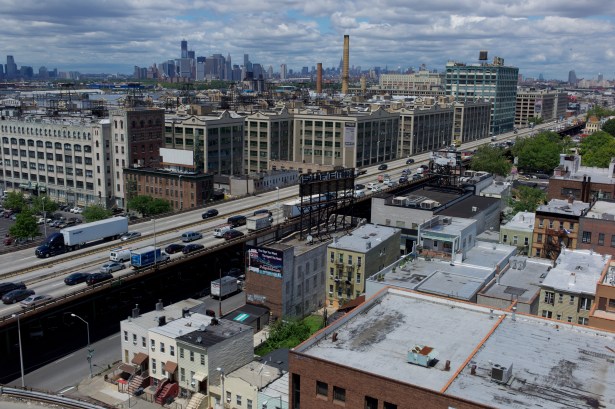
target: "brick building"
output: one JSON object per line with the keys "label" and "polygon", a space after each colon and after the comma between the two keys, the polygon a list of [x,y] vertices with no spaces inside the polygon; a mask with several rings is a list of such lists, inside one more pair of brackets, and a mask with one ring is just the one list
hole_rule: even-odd
{"label": "brick building", "polygon": [[580,219],[580,228],[581,239],[577,244],[577,249],[583,249],[592,250],[601,254],[608,254],[615,257],[615,203],[597,200],[592,206],[585,216]]}
{"label": "brick building", "polygon": [[589,326],[611,331],[615,331],[615,272],[610,268],[604,270],[596,286],[595,301],[591,309],[589,319]]}
{"label": "brick building", "polygon": [[598,168],[581,166],[581,156],[560,154],[560,164],[554,169],[554,175],[549,179],[548,195],[548,199],[566,199],[572,195],[577,200],[588,202],[596,198],[609,200],[615,198],[615,160],[612,160],[608,168]]}

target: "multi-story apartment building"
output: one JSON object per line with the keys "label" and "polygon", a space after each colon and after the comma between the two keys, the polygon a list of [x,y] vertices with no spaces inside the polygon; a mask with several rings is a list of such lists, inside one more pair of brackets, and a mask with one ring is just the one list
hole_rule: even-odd
{"label": "multi-story apartment building", "polygon": [[368,224],[355,229],[352,233],[335,239],[328,247],[327,270],[327,299],[329,305],[338,308],[347,302],[356,298],[365,292],[365,284],[366,278],[388,266],[399,258],[399,249],[401,234],[401,230],[396,228]]}
{"label": "multi-story apartment building", "polygon": [[515,120],[515,127],[524,127],[528,126],[530,118],[541,118],[546,122],[557,120],[565,117],[568,102],[566,93],[560,91],[525,89],[517,90]]}
{"label": "multi-story apartment building", "polygon": [[164,147],[169,148],[187,150],[193,152],[196,171],[218,175],[240,175],[244,173],[244,117],[228,111],[216,114],[207,113],[199,107],[190,107],[190,109],[179,111],[176,115],[166,115],[164,134]]}
{"label": "multi-story apartment building", "polygon": [[596,199],[602,199],[609,200],[615,198],[615,159],[612,159],[608,168],[598,168],[581,166],[581,156],[570,154],[560,154],[560,164],[555,168],[553,176],[549,179],[549,185],[547,194],[549,199],[566,199],[572,195],[575,199],[587,202]]}
{"label": "multi-story apartment building", "polygon": [[518,253],[529,254],[530,249],[532,249],[532,244],[535,221],[535,214],[530,212],[519,212],[509,221],[505,224],[501,226],[499,234],[500,238],[499,242],[505,244],[516,246],[518,249]]}
{"label": "multi-story apartment building", "polygon": [[454,109],[445,105],[434,104],[432,99],[427,98],[426,104],[416,105],[414,109],[404,108],[399,109],[392,112],[399,116],[399,122],[400,126],[399,135],[399,142],[397,146],[397,157],[407,157],[421,153],[428,152],[450,146],[452,141],[452,134],[454,119]]}
{"label": "multi-story apartment building", "polygon": [[595,301],[590,311],[589,324],[592,327],[598,328],[611,331],[615,331],[615,273],[612,267],[604,270],[598,281],[596,286]]}
{"label": "multi-story apartment building", "polygon": [[495,135],[510,131],[514,129],[518,73],[518,68],[514,67],[504,66],[502,59],[496,57],[493,64],[469,65],[453,62],[447,63],[445,79],[446,95],[453,95],[456,101],[490,100],[492,104],[491,109],[491,132]]}
{"label": "multi-story apartment building", "polygon": [[265,172],[271,169],[270,161],[288,161],[292,157],[293,147],[292,129],[293,125],[293,118],[286,108],[284,108],[278,112],[259,112],[249,115],[245,118],[245,149],[244,153],[245,163],[245,167],[249,173],[261,172]]}
{"label": "multi-story apartment building", "polygon": [[443,84],[443,74],[432,72],[425,70],[419,70],[418,72],[410,74],[381,74],[379,78],[379,84],[378,91],[385,92],[390,95],[426,96],[436,97],[445,95]]}
{"label": "multi-story apartment building", "polygon": [[585,216],[590,207],[588,203],[573,201],[575,200],[571,198],[567,200],[552,199],[547,205],[540,205],[535,212],[535,220],[533,234],[531,256],[546,258],[556,260],[563,248],[576,249],[579,236],[579,224],[581,217]]}
{"label": "multi-story apartment building", "polygon": [[581,235],[581,239],[577,244],[577,249],[583,249],[592,250],[601,254],[607,254],[615,257],[615,203],[599,200],[594,202],[586,214],[580,218],[579,229]]}
{"label": "multi-story apartment building", "polygon": [[489,137],[491,116],[491,102],[482,100],[468,101],[463,102],[456,102],[453,104],[454,110],[454,122],[452,139],[461,141],[463,143],[483,139]]}
{"label": "multi-story apartment building", "polygon": [[559,255],[554,267],[548,272],[541,285],[540,303],[538,308],[539,314],[543,317],[584,325],[588,325],[589,321],[590,311],[594,302],[596,291],[596,285],[601,277],[608,271],[611,258],[610,256],[601,255],[590,250],[566,250]]}

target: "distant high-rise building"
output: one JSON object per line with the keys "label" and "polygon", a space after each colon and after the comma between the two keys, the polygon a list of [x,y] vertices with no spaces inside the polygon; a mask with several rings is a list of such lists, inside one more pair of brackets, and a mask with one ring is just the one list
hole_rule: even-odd
{"label": "distant high-rise building", "polygon": [[41,66],[39,69],[38,75],[39,79],[48,79],[49,77],[47,68],[45,66]]}
{"label": "distant high-rise building", "polygon": [[4,78],[4,64],[0,64],[0,79]]}
{"label": "distant high-rise building", "polygon": [[309,68],[307,66],[303,66],[305,67],[302,67],[301,75],[304,76],[308,76],[309,74]]}
{"label": "distant high-rise building", "polygon": [[188,53],[188,58],[193,59],[197,58],[195,56],[195,51],[191,50],[189,50]]}
{"label": "distant high-rise building", "polygon": [[542,73],[540,73],[539,76],[538,80],[540,81],[544,81],[544,77]]}
{"label": "distant high-rise building", "polygon": [[6,70],[5,70],[7,79],[8,78],[13,78],[17,77],[18,73],[17,66],[12,55],[7,55],[6,60]]}
{"label": "distant high-rise building", "polygon": [[598,82],[602,82],[603,80],[603,75],[604,74],[600,73],[598,75]]}
{"label": "distant high-rise building", "polygon": [[466,65],[462,63],[451,62],[447,63],[445,79],[446,93],[455,97],[455,101],[471,101],[479,99],[490,100],[492,104],[491,115],[491,132],[495,135],[514,130],[517,90],[518,68],[505,66],[503,58],[495,57],[492,64],[484,63],[477,65]]}
{"label": "distant high-rise building", "polygon": [[570,70],[568,76],[568,83],[571,85],[576,85],[578,81],[576,75],[575,70]]}
{"label": "distant high-rise building", "polygon": [[280,69],[280,78],[281,80],[285,80],[287,77],[288,72],[287,71],[287,64],[281,64]]}
{"label": "distant high-rise building", "polygon": [[253,69],[252,64],[249,60],[249,56],[248,54],[244,54],[244,62],[243,66],[244,66],[246,72],[252,72]]}
{"label": "distant high-rise building", "polygon": [[179,58],[188,58],[188,49],[187,42],[186,40],[182,40],[181,43],[181,57]]}

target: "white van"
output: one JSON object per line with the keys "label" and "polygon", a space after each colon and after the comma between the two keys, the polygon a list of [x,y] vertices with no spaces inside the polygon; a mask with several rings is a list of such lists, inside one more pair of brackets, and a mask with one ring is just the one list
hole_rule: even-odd
{"label": "white van", "polygon": [[232,229],[233,228],[229,225],[225,225],[215,228],[214,231],[213,236],[218,238],[222,238],[224,237],[224,233]]}
{"label": "white van", "polygon": [[123,262],[131,260],[131,250],[129,249],[117,248],[119,249],[115,249],[111,250],[110,255],[110,260],[112,261]]}

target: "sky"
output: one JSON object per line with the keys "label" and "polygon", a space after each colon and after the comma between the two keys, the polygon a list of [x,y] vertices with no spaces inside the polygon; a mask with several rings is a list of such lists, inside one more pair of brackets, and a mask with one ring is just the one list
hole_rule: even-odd
{"label": "sky", "polygon": [[234,64],[243,64],[243,53],[249,53],[251,62],[273,67],[276,73],[283,62],[295,71],[322,61],[324,67],[337,67],[342,55],[343,35],[350,35],[350,65],[368,69],[375,66],[406,69],[424,64],[430,69],[443,70],[448,60],[475,64],[480,50],[488,50],[490,61],[495,55],[504,58],[506,65],[516,66],[524,76],[567,80],[569,70],[574,69],[578,78],[594,79],[602,72],[606,80],[615,77],[615,6],[610,0],[285,0],[0,0],[0,61],[5,62],[5,55],[13,55],[18,66],[29,65],[37,72],[39,66],[84,72],[132,73],[134,65],[143,67],[180,57],[180,40],[185,39],[198,56],[230,53]]}

